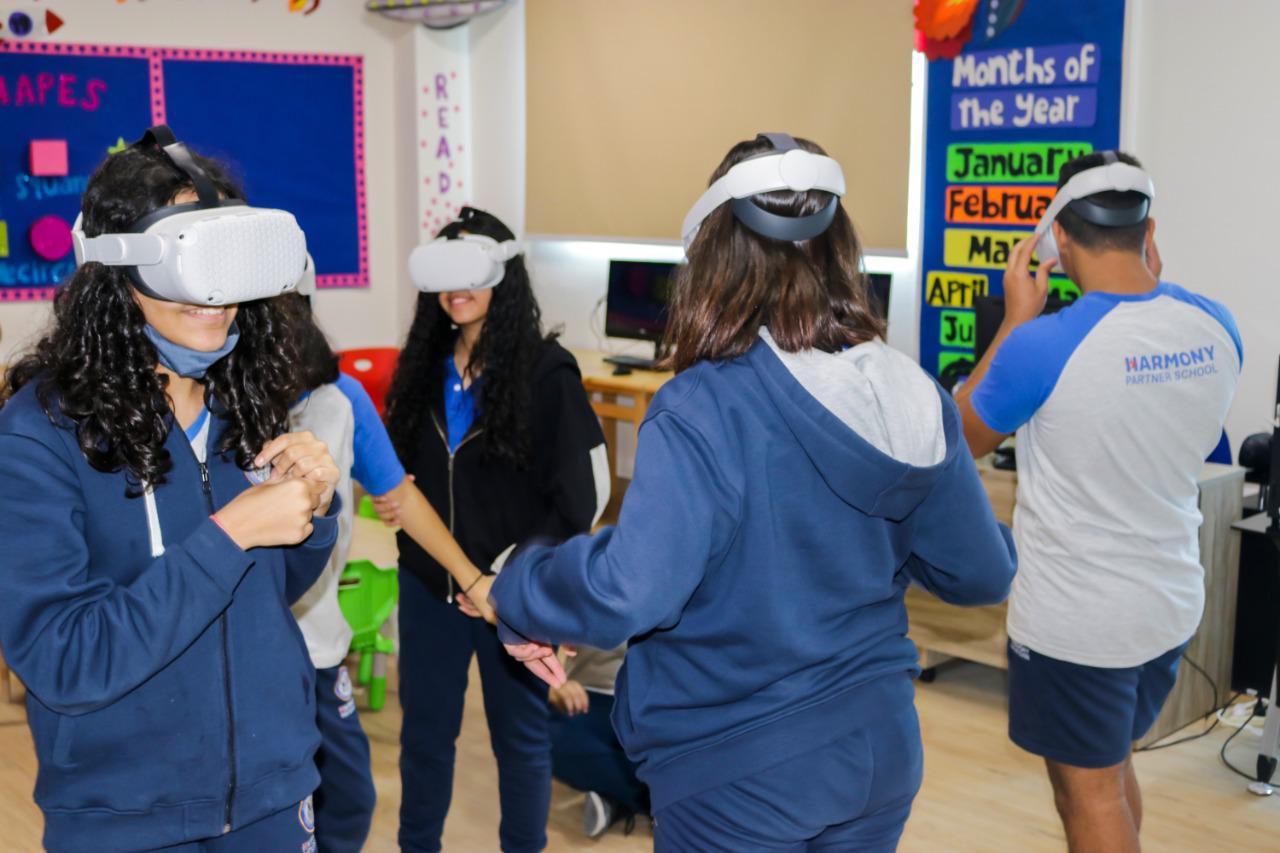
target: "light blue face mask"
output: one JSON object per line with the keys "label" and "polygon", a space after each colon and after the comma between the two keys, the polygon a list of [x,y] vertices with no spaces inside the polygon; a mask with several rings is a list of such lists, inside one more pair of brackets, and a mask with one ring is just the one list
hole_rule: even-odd
{"label": "light blue face mask", "polygon": [[149,324],[145,324],[144,331],[155,347],[161,364],[181,376],[196,379],[203,379],[211,366],[231,352],[235,347],[239,338],[238,326],[233,322],[228,331],[225,343],[218,350],[207,352],[191,349],[175,343],[164,337]]}

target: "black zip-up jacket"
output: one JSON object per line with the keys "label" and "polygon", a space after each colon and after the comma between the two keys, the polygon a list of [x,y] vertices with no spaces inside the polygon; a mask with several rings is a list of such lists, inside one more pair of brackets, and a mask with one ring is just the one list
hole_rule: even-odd
{"label": "black zip-up jacket", "polygon": [[[514,546],[535,538],[559,541],[589,530],[608,498],[609,481],[602,432],[581,381],[581,375],[573,356],[556,342],[545,343],[532,372],[530,458],[525,469],[492,457],[484,448],[480,415],[451,458],[448,448],[443,388],[437,387],[410,458],[404,462],[421,490],[448,526],[464,552],[484,573],[490,573],[494,561]],[[450,600],[455,591],[451,576],[404,532],[397,533],[401,568],[411,572],[441,599]]]}

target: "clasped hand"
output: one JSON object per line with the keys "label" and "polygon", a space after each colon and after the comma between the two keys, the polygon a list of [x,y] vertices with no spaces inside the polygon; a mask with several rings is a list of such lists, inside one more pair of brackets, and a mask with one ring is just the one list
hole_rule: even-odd
{"label": "clasped hand", "polygon": [[[555,647],[550,644],[530,641],[522,643],[504,643],[504,647],[511,656],[522,663],[535,675],[553,688],[558,688],[565,684],[567,677],[562,664],[557,656]],[[474,618],[483,618],[492,623],[496,623],[497,615],[489,601],[489,594],[496,576],[486,575],[477,581],[468,593],[460,593],[457,597],[458,608],[465,614]],[[577,654],[575,650],[565,645],[564,650],[569,657]],[[487,606],[482,610],[477,606],[477,602],[484,602]]]}
{"label": "clasped hand", "polygon": [[326,445],[308,431],[281,435],[266,444],[253,463],[258,467],[271,466],[271,474],[265,482],[244,491],[214,515],[214,519],[240,549],[296,545],[306,540],[313,530],[312,518],[328,512],[340,475]]}

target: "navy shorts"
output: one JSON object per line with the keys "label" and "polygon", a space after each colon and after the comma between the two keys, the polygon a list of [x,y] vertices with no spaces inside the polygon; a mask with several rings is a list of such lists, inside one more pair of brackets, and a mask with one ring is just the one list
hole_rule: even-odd
{"label": "navy shorts", "polygon": [[1027,751],[1058,763],[1085,768],[1105,768],[1124,762],[1134,743],[1149,731],[1174,686],[1184,644],[1140,666],[1121,668],[1104,668],[1081,665],[1047,657],[1010,640],[1008,648],[1009,676],[1009,736],[1014,743]]}

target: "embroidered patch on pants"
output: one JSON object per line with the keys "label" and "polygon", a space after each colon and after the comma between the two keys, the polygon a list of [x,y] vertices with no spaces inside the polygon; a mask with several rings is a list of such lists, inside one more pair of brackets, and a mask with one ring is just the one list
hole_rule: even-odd
{"label": "embroidered patch on pants", "polygon": [[334,690],[335,695],[342,703],[352,699],[353,695],[353,685],[346,665],[340,665],[335,679]]}
{"label": "embroidered patch on pants", "polygon": [[309,833],[314,833],[315,825],[315,820],[312,796],[308,795],[299,805],[298,816],[299,821],[304,830]]}

